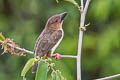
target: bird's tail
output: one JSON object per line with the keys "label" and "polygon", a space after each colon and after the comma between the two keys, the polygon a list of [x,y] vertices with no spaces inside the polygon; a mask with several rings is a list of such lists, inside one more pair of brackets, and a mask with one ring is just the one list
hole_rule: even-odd
{"label": "bird's tail", "polygon": [[35,73],[37,71],[38,63],[39,62],[35,62],[32,68],[32,73]]}

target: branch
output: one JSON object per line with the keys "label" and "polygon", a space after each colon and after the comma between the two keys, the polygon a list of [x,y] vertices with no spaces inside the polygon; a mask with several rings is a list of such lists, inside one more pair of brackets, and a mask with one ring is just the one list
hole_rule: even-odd
{"label": "branch", "polygon": [[66,55],[60,55],[61,58],[75,58],[76,60],[77,56],[67,55]]}
{"label": "branch", "polygon": [[116,75],[109,76],[104,78],[94,79],[97,80],[110,80],[120,77],[120,74],[116,74]]}
{"label": "branch", "polygon": [[85,16],[88,9],[89,4],[91,0],[87,0],[85,6],[84,11],[83,12]]}
{"label": "branch", "polygon": [[82,42],[83,34],[83,30],[80,29],[84,26],[85,22],[85,18],[89,4],[91,0],[87,0],[85,6],[85,7],[84,9],[83,0],[79,0],[81,1],[81,11],[80,9],[81,14],[80,21],[80,25],[79,38],[78,45],[77,58],[77,80],[81,80],[81,58],[82,50],[81,52],[82,46]]}
{"label": "branch", "polygon": [[[33,54],[33,52],[25,49],[23,48],[17,47],[9,43],[7,43],[8,46],[14,48],[18,50],[29,54]],[[76,58],[78,56],[66,55],[60,55],[61,58]],[[4,42],[0,40],[0,44],[3,44]]]}
{"label": "branch", "polygon": [[84,5],[83,0],[80,0],[81,4],[81,11],[83,11],[83,9]]}
{"label": "branch", "polygon": [[[20,51],[21,51],[25,52],[29,54],[33,54],[33,52],[25,49],[23,48],[17,47],[9,43],[7,43],[7,45]],[[0,44],[4,43],[4,42],[0,40]]]}

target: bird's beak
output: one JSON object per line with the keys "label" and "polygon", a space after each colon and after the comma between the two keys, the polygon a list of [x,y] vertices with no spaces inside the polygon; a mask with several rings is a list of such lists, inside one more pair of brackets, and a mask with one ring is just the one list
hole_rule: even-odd
{"label": "bird's beak", "polygon": [[67,12],[62,13],[60,14],[61,18],[61,22],[62,22],[67,14]]}

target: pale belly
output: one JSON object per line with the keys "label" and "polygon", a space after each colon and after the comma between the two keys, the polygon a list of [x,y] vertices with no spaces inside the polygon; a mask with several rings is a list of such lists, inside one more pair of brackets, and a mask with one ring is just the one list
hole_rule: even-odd
{"label": "pale belly", "polygon": [[61,38],[52,49],[51,52],[51,56],[53,53],[59,45],[63,38],[64,34],[63,29],[62,31],[62,37]]}

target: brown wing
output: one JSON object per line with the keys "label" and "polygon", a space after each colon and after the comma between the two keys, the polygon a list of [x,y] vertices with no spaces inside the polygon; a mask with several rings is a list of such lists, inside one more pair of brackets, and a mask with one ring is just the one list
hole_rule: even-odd
{"label": "brown wing", "polygon": [[38,39],[34,50],[35,54],[35,56],[40,56],[41,57],[45,55],[46,53],[47,55],[47,52],[51,50],[59,40],[62,36],[62,31],[60,30],[47,30],[43,32]]}

